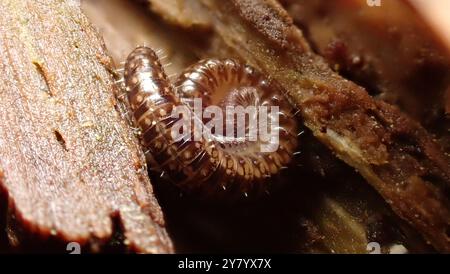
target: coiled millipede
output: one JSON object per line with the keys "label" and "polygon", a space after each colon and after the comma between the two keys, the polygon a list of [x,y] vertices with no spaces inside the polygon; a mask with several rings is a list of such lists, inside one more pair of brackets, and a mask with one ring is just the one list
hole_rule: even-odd
{"label": "coiled millipede", "polygon": [[[286,100],[281,89],[251,67],[232,59],[210,59],[201,61],[188,68],[179,76],[174,85],[168,79],[156,53],[148,47],[138,47],[127,58],[124,69],[124,81],[130,105],[137,125],[141,132],[141,143],[148,150],[147,157],[151,170],[157,170],[169,176],[170,180],[185,190],[200,190],[206,194],[223,193],[238,193],[245,196],[265,192],[268,182],[290,163],[297,148],[297,122],[293,114],[293,108]],[[215,133],[203,136],[199,139],[174,139],[170,128],[182,118],[173,116],[172,112],[175,107],[184,106],[191,112],[192,119],[205,125],[208,120],[195,114],[192,103],[196,97],[202,99],[203,108],[217,101],[219,96],[223,97],[219,105],[223,109],[231,105],[252,106],[259,108],[263,106],[278,106],[279,143],[276,151],[266,152],[261,151],[262,140],[234,139],[230,140]],[[191,137],[199,133],[195,127],[188,133]],[[246,137],[250,129],[246,125],[245,131]],[[259,117],[246,117],[247,121]]]}

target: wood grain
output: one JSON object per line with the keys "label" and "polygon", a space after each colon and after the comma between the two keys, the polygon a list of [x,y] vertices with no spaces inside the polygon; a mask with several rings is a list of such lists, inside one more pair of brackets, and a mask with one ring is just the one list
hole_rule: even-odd
{"label": "wood grain", "polygon": [[[46,239],[52,238],[64,242],[76,241],[94,251],[110,240],[114,232],[113,224],[116,220],[124,235],[124,243],[130,250],[138,252],[161,253],[172,252],[172,244],[165,230],[164,218],[149,180],[143,155],[123,110],[123,103],[115,98],[119,92],[112,76],[113,65],[111,59],[107,54],[102,40],[81,11],[79,1],[71,0],[19,1],[7,0],[0,3],[0,68],[2,83],[0,90],[0,185],[7,196],[10,214],[22,228],[24,233]],[[13,231],[9,240],[20,239],[16,244],[20,244],[21,235]]]}

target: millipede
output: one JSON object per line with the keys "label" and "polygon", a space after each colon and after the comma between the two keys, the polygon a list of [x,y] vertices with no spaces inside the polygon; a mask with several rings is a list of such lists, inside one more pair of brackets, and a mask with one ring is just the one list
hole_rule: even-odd
{"label": "millipede", "polygon": [[[202,60],[185,69],[173,83],[169,80],[157,55],[151,48],[141,46],[133,50],[126,60],[123,72],[126,92],[136,125],[140,130],[140,140],[146,151],[147,160],[151,170],[161,172],[184,191],[199,191],[212,195],[220,193],[235,193],[246,196],[267,192],[268,183],[291,163],[298,146],[298,126],[293,107],[285,98],[281,88],[252,67],[234,59],[210,59]],[[236,105],[262,107],[278,106],[279,145],[275,151],[265,152],[260,150],[261,140],[230,140],[214,133],[206,137],[202,135],[200,139],[190,138],[176,139],[171,132],[171,127],[182,118],[172,116],[175,107],[184,106],[191,112],[190,118],[205,124],[208,120],[195,114],[192,103],[194,98],[201,98],[204,107],[216,103],[222,109]],[[194,127],[188,134],[192,136],[198,133]],[[250,129],[247,125],[245,131],[247,135]],[[246,119],[255,119],[258,117],[248,117]]]}

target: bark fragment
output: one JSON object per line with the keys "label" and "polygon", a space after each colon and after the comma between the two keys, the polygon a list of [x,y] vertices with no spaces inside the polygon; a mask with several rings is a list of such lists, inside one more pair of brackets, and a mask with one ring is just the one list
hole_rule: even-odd
{"label": "bark fragment", "polygon": [[192,29],[198,31],[209,31],[211,27],[210,22],[211,22],[207,12],[205,12],[204,8],[200,2],[196,0],[151,0],[153,1],[139,0],[142,2],[149,4],[149,8],[154,12],[161,15],[164,20],[170,24],[187,29]]}
{"label": "bark fragment", "polygon": [[[445,95],[446,89],[450,84],[450,60],[447,52],[441,45],[420,16],[403,1],[388,1],[379,7],[375,8],[368,6],[365,0],[338,0],[334,1],[310,0],[287,0],[284,4],[289,13],[318,53],[325,58],[331,67],[346,78],[365,87],[371,95],[398,106],[410,116],[421,123],[426,129],[442,137],[449,134],[440,132],[443,125],[439,121],[445,118]],[[445,145],[445,140],[441,143]]]}
{"label": "bark fragment", "polygon": [[163,214],[155,197],[147,173],[143,154],[123,111],[123,103],[115,98],[119,92],[111,73],[113,66],[111,58],[107,55],[102,40],[82,13],[78,1],[73,0],[59,1],[19,1],[7,0],[0,3],[0,30],[0,69],[2,81],[0,107],[0,184],[8,199],[9,210],[27,233],[45,238],[52,237],[64,241],[73,241],[94,246],[109,241],[113,233],[113,218],[117,218],[123,231],[126,245],[132,250],[138,252],[161,253],[172,252],[172,245],[165,229]]}

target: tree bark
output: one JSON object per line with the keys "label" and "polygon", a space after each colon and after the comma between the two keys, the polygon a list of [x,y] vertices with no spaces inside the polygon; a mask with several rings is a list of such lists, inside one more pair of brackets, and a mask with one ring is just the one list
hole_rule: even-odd
{"label": "tree bark", "polygon": [[[26,235],[36,235],[44,239],[53,238],[63,242],[75,241],[92,249],[109,241],[114,233],[113,223],[117,220],[123,232],[124,242],[130,250],[138,252],[161,253],[173,252],[172,243],[166,232],[163,215],[154,194],[148,177],[144,156],[127,118],[124,103],[118,99],[121,91],[114,82],[112,60],[107,54],[102,40],[80,10],[79,1],[71,0],[20,1],[6,0],[0,2],[0,75],[2,83],[0,90],[0,185],[5,194],[10,214]],[[14,241],[17,230],[10,233],[10,243],[21,244]]]}

